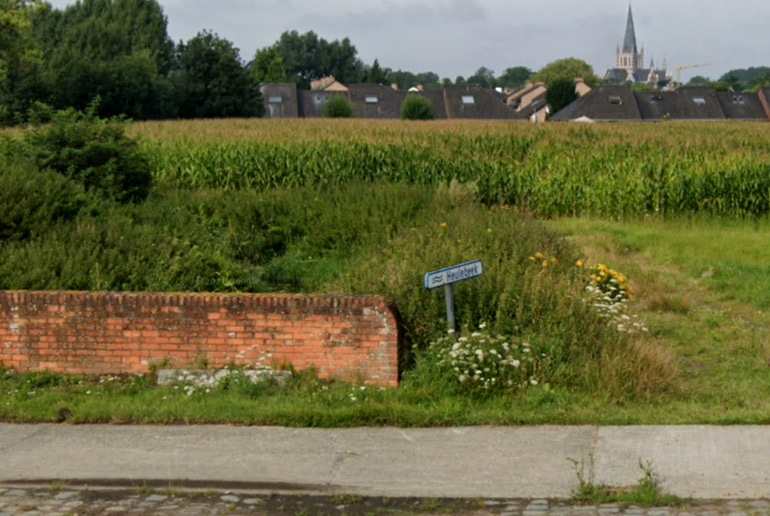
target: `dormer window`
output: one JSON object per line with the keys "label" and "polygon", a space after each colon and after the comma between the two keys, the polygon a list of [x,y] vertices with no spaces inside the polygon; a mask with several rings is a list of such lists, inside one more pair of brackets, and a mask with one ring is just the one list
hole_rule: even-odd
{"label": "dormer window", "polygon": [[473,96],[469,95],[465,96],[462,96],[462,103],[465,105],[471,105],[475,104],[475,100]]}
{"label": "dormer window", "polygon": [[609,103],[615,105],[622,105],[622,98],[619,96],[609,96]]}
{"label": "dormer window", "polygon": [[282,97],[280,96],[271,96],[268,98],[268,102],[271,104],[278,104],[282,103]]}
{"label": "dormer window", "polygon": [[700,106],[704,106],[706,105],[706,101],[704,97],[693,97],[692,101],[693,101],[694,104]]}
{"label": "dormer window", "polygon": [[745,100],[743,96],[738,95],[734,95],[732,98],[732,103],[734,104],[738,104],[742,105],[745,104]]}

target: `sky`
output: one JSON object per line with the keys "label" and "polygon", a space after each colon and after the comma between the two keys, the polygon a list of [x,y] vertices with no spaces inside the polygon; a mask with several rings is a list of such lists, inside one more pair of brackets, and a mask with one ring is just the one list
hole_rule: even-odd
{"label": "sky", "polygon": [[[615,64],[617,46],[622,45],[629,0],[159,0],[168,20],[168,33],[174,41],[187,40],[205,28],[233,42],[245,62],[250,61],[257,49],[272,45],[286,30],[311,31],[330,41],[349,37],[363,63],[371,64],[377,58],[381,66],[417,73],[431,71],[454,80],[457,76],[470,77],[483,65],[499,75],[508,67],[525,66],[535,71],[559,58],[574,57],[586,60],[600,77]],[[710,65],[681,71],[684,82],[696,74],[716,79],[731,69],[770,65],[767,51],[770,35],[767,30],[767,21],[770,17],[770,0],[738,0],[728,3],[723,0],[632,0],[638,45],[645,49],[645,66],[654,57],[656,66],[665,57],[671,74],[676,65]],[[55,7],[61,8],[74,2],[70,0],[47,0]]]}

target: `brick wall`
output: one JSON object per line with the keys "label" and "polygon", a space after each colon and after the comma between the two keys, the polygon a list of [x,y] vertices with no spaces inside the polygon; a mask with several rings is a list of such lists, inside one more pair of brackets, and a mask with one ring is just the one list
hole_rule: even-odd
{"label": "brick wall", "polygon": [[151,365],[167,362],[174,368],[197,367],[205,361],[211,369],[233,363],[250,366],[265,365],[273,367],[290,364],[299,370],[314,366],[321,377],[357,378],[380,385],[395,386],[398,381],[398,328],[394,312],[383,298],[279,295],[164,294],[0,291],[0,362],[21,371],[47,371],[78,374],[148,373]]}

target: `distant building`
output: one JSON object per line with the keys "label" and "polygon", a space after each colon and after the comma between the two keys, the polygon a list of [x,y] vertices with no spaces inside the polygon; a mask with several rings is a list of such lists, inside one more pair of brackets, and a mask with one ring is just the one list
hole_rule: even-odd
{"label": "distant building", "polygon": [[667,74],[666,60],[664,59],[660,67],[656,68],[652,58],[648,67],[644,67],[644,48],[638,49],[631,4],[629,4],[625,34],[622,48],[618,46],[616,54],[617,59],[616,67],[607,71],[604,78],[605,82],[616,84],[646,84],[656,88],[662,88],[672,79]]}
{"label": "distant building", "polygon": [[526,113],[517,113],[516,109],[506,105],[505,96],[475,85],[459,86],[450,86],[440,90],[430,90],[422,88],[411,89],[407,92],[399,91],[397,87],[363,83],[345,85],[337,81],[332,76],[312,82],[310,90],[298,90],[294,84],[265,84],[260,87],[265,107],[265,118],[318,118],[324,116],[324,106],[329,99],[335,96],[342,96],[351,101],[355,118],[384,119],[400,119],[402,104],[409,95],[418,95],[428,100],[433,106],[436,119],[456,119],[523,120],[527,119]]}
{"label": "distant building", "polygon": [[755,93],[716,92],[710,87],[685,87],[675,91],[634,92],[628,85],[604,85],[595,89],[551,117],[551,121],[596,121],[608,122],[631,121],[717,121],[721,120],[770,121],[770,87]]}

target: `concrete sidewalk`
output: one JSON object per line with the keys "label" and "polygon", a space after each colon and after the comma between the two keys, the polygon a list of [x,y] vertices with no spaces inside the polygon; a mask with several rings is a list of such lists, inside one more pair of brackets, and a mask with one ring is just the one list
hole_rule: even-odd
{"label": "concrete sidewalk", "polygon": [[651,461],[666,492],[699,499],[770,497],[770,427],[746,426],[553,427],[489,427],[426,429],[370,428],[321,430],[266,427],[196,426],[20,425],[0,424],[0,483],[61,480],[77,483],[136,485],[145,482],[173,482],[177,485],[212,485],[276,491],[341,492],[371,496],[568,498],[578,481],[571,459],[594,459],[595,482],[613,486],[632,486],[642,475],[638,461]]}

